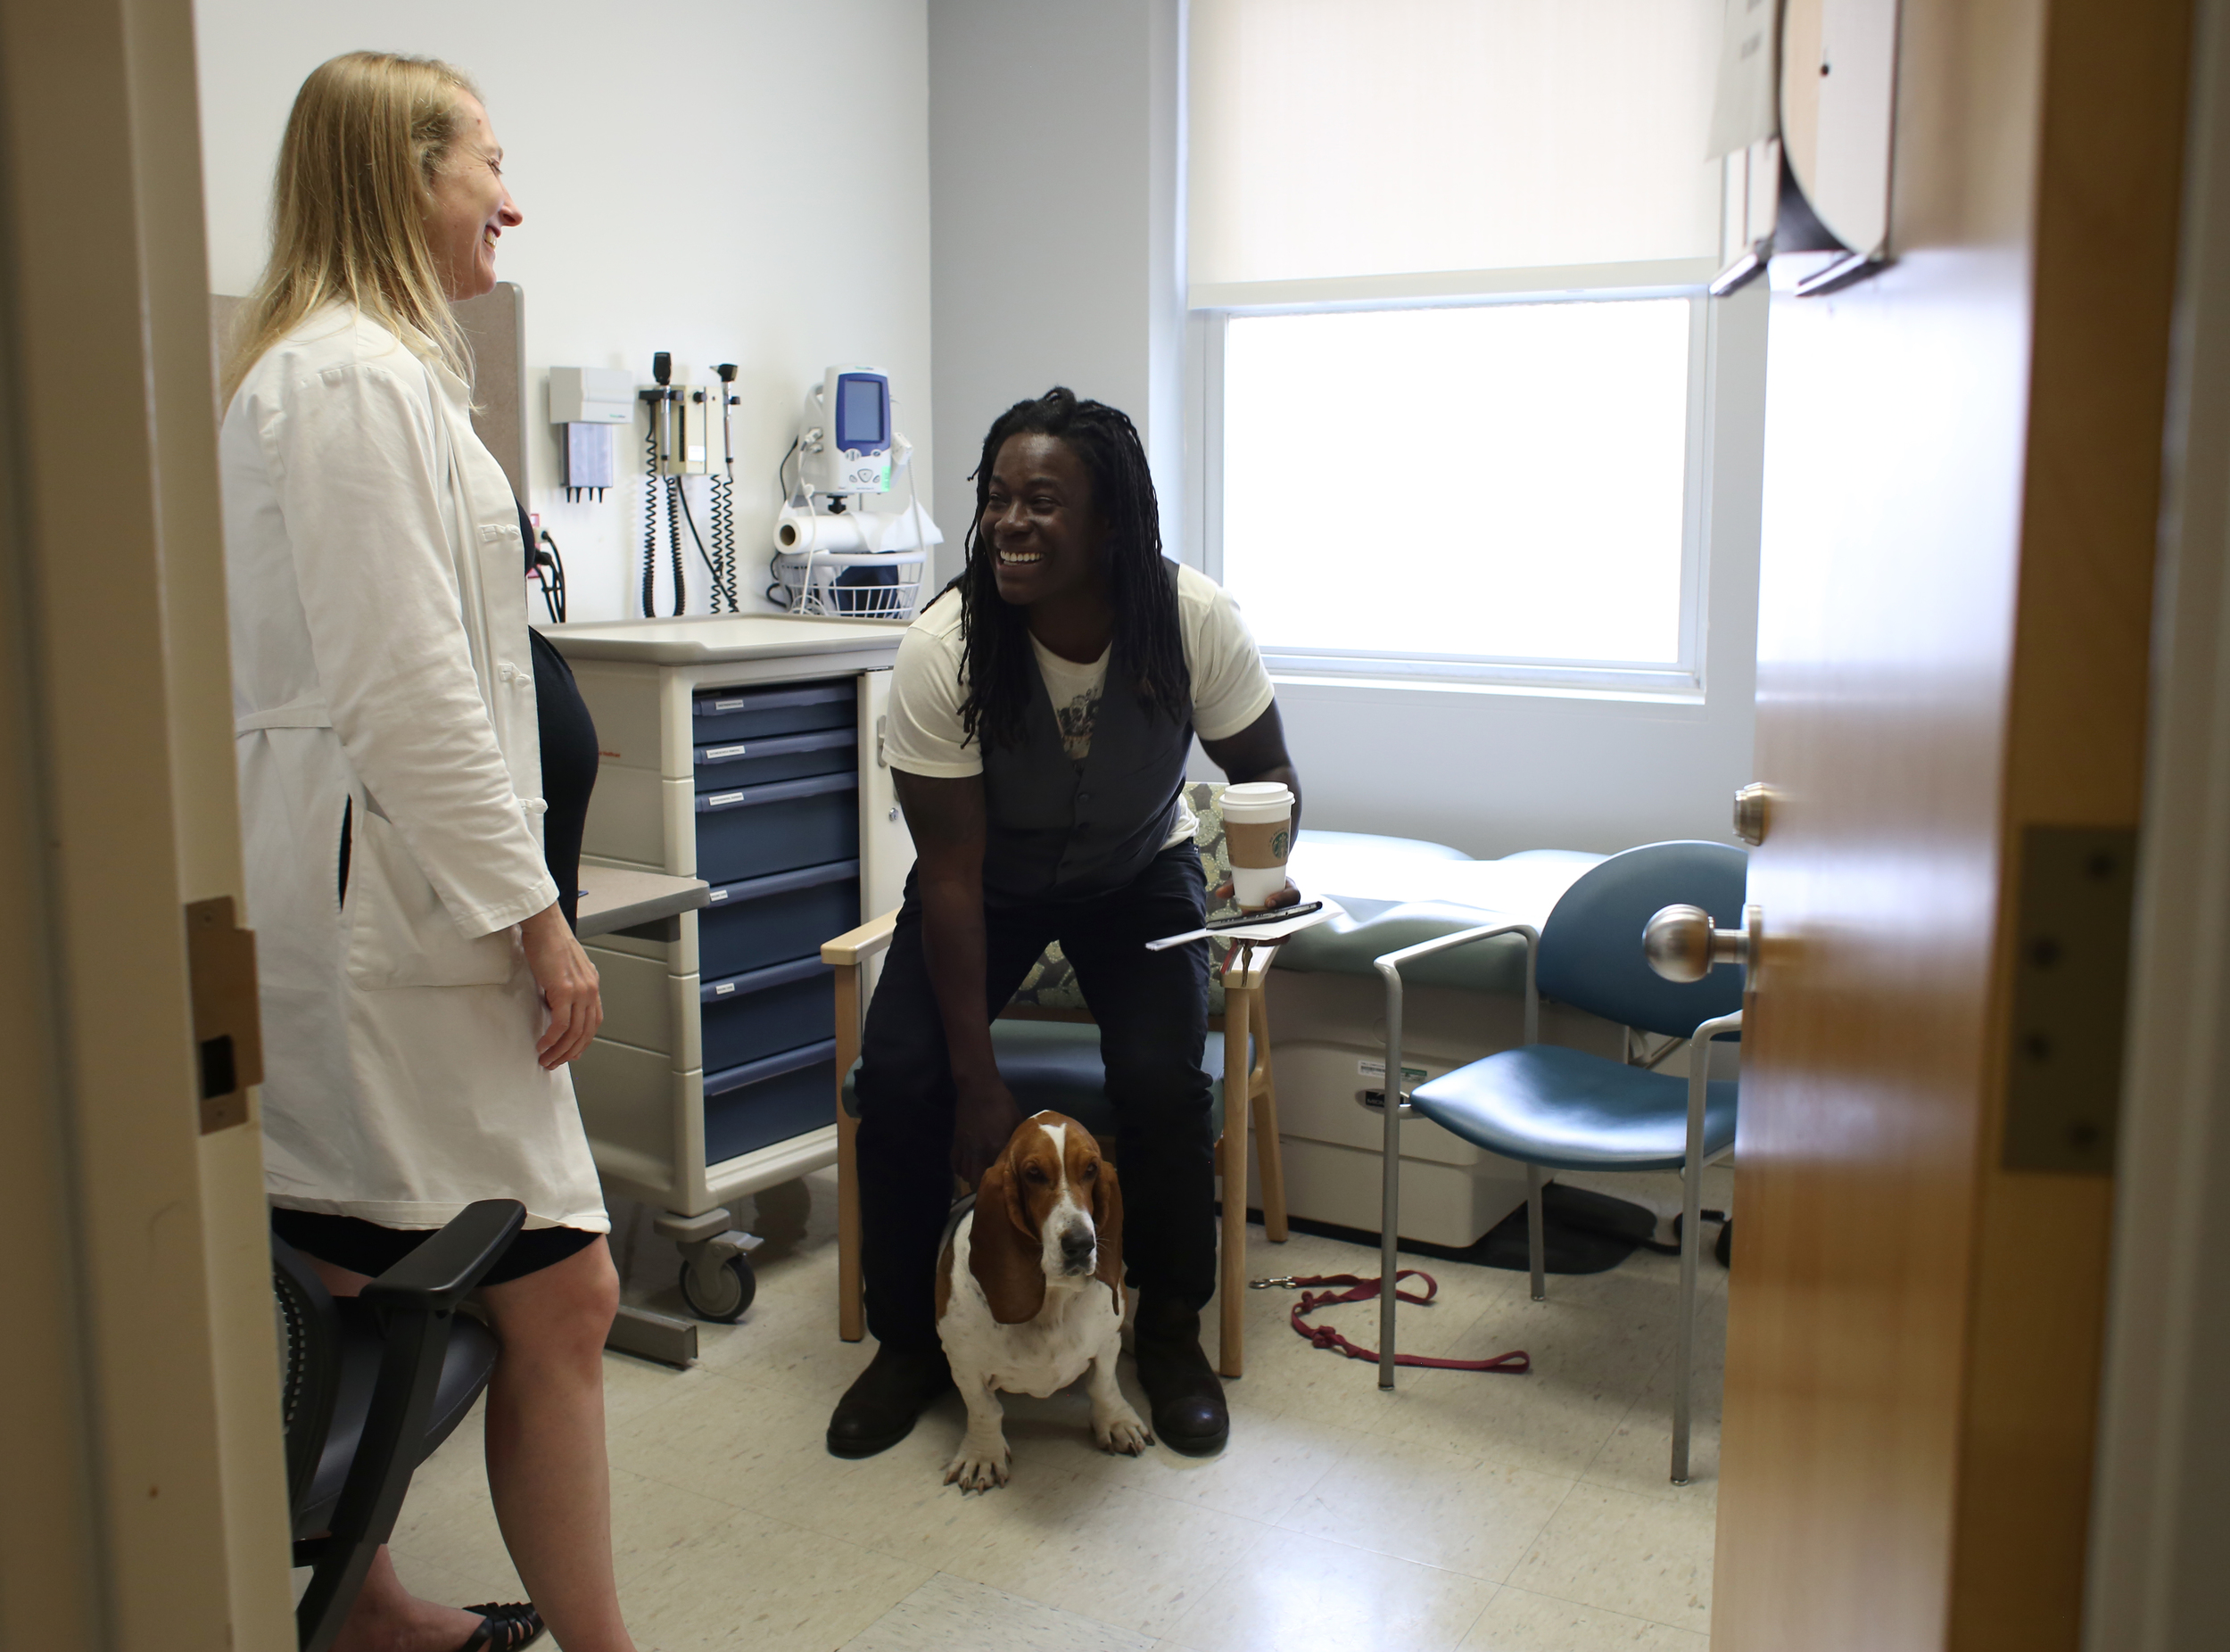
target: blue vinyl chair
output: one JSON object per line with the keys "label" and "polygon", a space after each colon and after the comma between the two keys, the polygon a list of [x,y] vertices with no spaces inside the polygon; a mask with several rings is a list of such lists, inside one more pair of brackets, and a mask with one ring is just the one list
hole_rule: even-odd
{"label": "blue vinyl chair", "polygon": [[[1738,927],[1743,911],[1747,859],[1741,850],[1720,843],[1676,841],[1639,847],[1604,860],[1569,888],[1537,932],[1524,923],[1494,923],[1424,941],[1374,961],[1386,986],[1387,1073],[1401,1071],[1402,966],[1433,954],[1498,935],[1522,934],[1527,945],[1524,1042],[1423,1084],[1385,1119],[1382,1245],[1385,1277],[1398,1271],[1400,1117],[1423,1116],[1477,1147],[1526,1164],[1532,1298],[1546,1300],[1541,1194],[1548,1170],[1681,1170],[1684,1185],[1679,1338],[1671,1480],[1687,1484],[1694,1307],[1698,1257],[1700,1169],[1734,1144],[1737,1085],[1707,1081],[1710,1041],[1739,1034],[1742,979],[1738,968],[1697,966],[1702,978],[1682,983],[1660,977],[1644,955],[1643,929],[1667,905],[1693,904],[1722,926]],[[1689,1078],[1538,1042],[1538,1000],[1542,994],[1616,1023],[1690,1043]],[[1379,1386],[1394,1386],[1394,1296],[1383,1296]]]}

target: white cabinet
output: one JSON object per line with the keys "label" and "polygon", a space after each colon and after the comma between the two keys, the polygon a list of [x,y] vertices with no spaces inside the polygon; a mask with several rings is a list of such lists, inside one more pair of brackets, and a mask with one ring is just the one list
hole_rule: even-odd
{"label": "white cabinet", "polygon": [[599,733],[600,766],[584,836],[584,860],[703,878],[713,888],[706,908],[585,943],[603,979],[607,1021],[574,1074],[584,1120],[606,1187],[679,1218],[703,1217],[744,1194],[832,1162],[836,1152],[833,997],[819,943],[896,904],[913,854],[879,748],[901,623],[819,620],[770,615],[618,622],[546,628],[573,668]]}

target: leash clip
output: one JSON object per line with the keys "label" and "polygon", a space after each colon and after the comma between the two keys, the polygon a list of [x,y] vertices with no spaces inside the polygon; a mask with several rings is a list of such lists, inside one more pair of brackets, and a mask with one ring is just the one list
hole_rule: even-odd
{"label": "leash clip", "polygon": [[1293,1276],[1276,1276],[1254,1279],[1249,1282],[1249,1289],[1259,1290],[1275,1288],[1298,1288],[1300,1282]]}

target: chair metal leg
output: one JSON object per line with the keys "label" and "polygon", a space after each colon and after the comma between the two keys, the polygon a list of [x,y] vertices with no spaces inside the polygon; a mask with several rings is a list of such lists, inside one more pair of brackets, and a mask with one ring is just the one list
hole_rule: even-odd
{"label": "chair metal leg", "polygon": [[1397,1366],[1396,1333],[1397,1283],[1399,1269],[1399,1207],[1400,1167],[1402,997],[1402,985],[1395,969],[1382,959],[1377,965],[1386,983],[1386,1049],[1383,1084],[1383,1118],[1382,1155],[1382,1279],[1379,1338],[1378,1388],[1392,1391]]}
{"label": "chair metal leg", "polygon": [[1532,1300],[1537,1302],[1546,1301],[1545,1219],[1543,1193],[1546,1179],[1541,1166],[1528,1164],[1527,1169],[1528,1194],[1527,1199],[1530,1280]]}
{"label": "chair metal leg", "polygon": [[1711,1047],[1706,1038],[1691,1041],[1689,1093],[1683,1174],[1683,1210],[1681,1258],[1681,1299],[1674,1384],[1671,1479],[1674,1485],[1689,1484],[1689,1464],[1695,1301],[1700,1248],[1700,1179],[1703,1169],[1705,1113]]}

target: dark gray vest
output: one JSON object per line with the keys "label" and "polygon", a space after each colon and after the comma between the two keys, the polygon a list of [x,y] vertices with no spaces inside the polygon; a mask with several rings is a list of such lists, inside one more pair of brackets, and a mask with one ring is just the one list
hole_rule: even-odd
{"label": "dark gray vest", "polygon": [[1034,662],[1029,674],[1033,690],[1020,745],[986,748],[984,773],[988,827],[983,880],[987,897],[1003,902],[1083,898],[1119,889],[1138,875],[1160,850],[1175,824],[1193,731],[1189,700],[1179,722],[1147,709],[1138,699],[1119,644],[1111,657],[1086,760],[1080,770],[1064,752],[1048,692]]}

